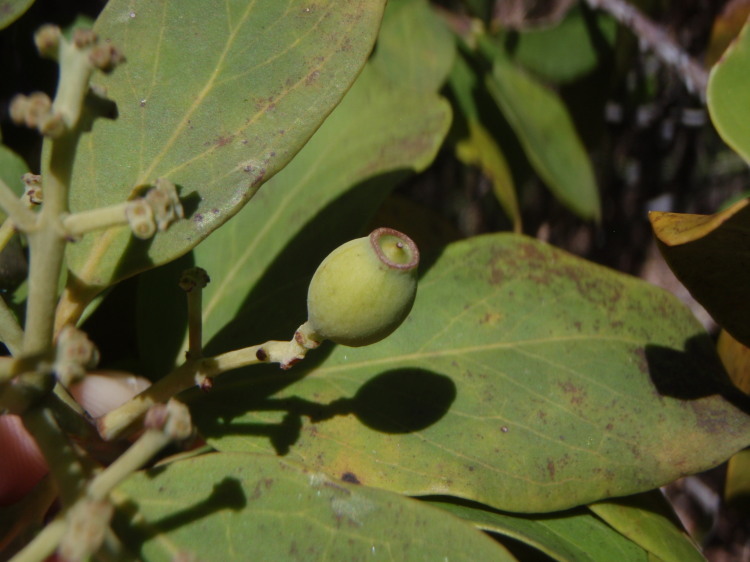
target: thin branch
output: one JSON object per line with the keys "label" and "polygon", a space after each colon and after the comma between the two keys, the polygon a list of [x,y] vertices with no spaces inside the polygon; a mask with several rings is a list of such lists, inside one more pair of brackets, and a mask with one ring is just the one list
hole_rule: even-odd
{"label": "thin branch", "polygon": [[128,224],[126,213],[128,202],[124,202],[106,207],[83,211],[65,216],[63,220],[63,227],[66,233],[73,237],[77,237],[91,231]]}
{"label": "thin branch", "polygon": [[197,385],[201,386],[205,380],[239,368],[262,363],[279,363],[282,369],[288,369],[303,359],[308,351],[319,346],[316,336],[305,322],[295,333],[295,337],[290,341],[271,341],[211,357],[188,361],[123,405],[97,420],[97,427],[102,438],[108,441],[121,437],[130,430],[152,405],[165,402],[179,393]]}
{"label": "thin branch", "polygon": [[0,206],[10,218],[15,226],[22,231],[32,231],[36,225],[36,221],[37,215],[28,209],[8,185],[0,179]]}
{"label": "thin branch", "polygon": [[638,38],[642,45],[652,50],[657,57],[665,64],[675,69],[689,91],[699,96],[701,100],[705,103],[708,73],[704,67],[693,59],[682,48],[667,32],[663,27],[658,25],[647,17],[635,7],[624,0],[585,0],[593,9],[600,9],[610,14],[623,25],[629,28]]}

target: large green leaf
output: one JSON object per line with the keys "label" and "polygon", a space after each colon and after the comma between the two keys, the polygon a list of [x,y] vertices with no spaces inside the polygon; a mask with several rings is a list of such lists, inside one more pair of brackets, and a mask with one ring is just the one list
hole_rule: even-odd
{"label": "large green leaf", "polygon": [[713,215],[703,215],[657,212],[650,212],[649,217],[662,254],[676,276],[722,327],[743,344],[750,345],[750,324],[747,319],[750,311],[746,290],[750,283],[750,199],[743,199],[725,210]]}
{"label": "large green leaf", "polygon": [[591,162],[566,108],[557,94],[514,65],[503,52],[487,39],[482,40],[483,49],[492,59],[492,72],[486,77],[486,86],[516,134],[530,162],[540,177],[561,202],[584,219],[598,220],[600,213],[600,204],[597,186]]}
{"label": "large green leaf", "polygon": [[[713,467],[750,442],[750,417],[724,396],[735,398],[717,379],[723,374],[711,341],[691,314],[677,299],[660,289],[521,236],[496,234],[450,245],[423,275],[413,311],[402,327],[384,341],[366,348],[322,347],[289,373],[263,366],[221,377],[212,393],[194,401],[194,414],[211,443],[221,450],[276,451],[333,474],[353,473],[364,484],[411,494],[452,494],[510,511],[552,511],[605,498],[651,489],[685,474]],[[305,294],[303,283],[259,294],[246,317],[269,327],[275,323],[275,310],[283,320],[287,304]]]}
{"label": "large green leaf", "polygon": [[[429,96],[390,89],[371,72],[364,72],[346,98],[289,166],[271,181],[244,212],[194,252],[196,263],[208,270],[215,280],[207,287],[204,314],[204,333],[208,341],[230,322],[252,321],[240,312],[243,301],[237,295],[245,295],[261,280],[267,286],[277,287],[311,274],[325,255],[335,246],[356,235],[393,185],[394,181],[361,183],[386,172],[424,169],[433,159],[447,131],[450,121],[450,109],[446,101],[434,94]],[[301,323],[306,313],[304,305],[296,310],[291,322]],[[282,251],[294,256],[291,263],[276,263]],[[259,335],[259,337],[289,337],[291,333]],[[225,347],[229,342],[226,337],[213,343]],[[359,188],[342,197],[345,193],[358,184]]]}
{"label": "large green leaf", "polygon": [[746,102],[750,91],[750,23],[746,23],[739,36],[713,67],[710,74],[707,89],[707,102],[711,118],[716,128],[724,140],[747,161],[750,162],[750,108]]}
{"label": "large green leaf", "polygon": [[176,557],[200,560],[322,560],[326,561],[377,560],[460,560],[471,562],[482,560],[515,560],[502,546],[461,520],[421,502],[384,491],[335,480],[321,473],[269,456],[238,454],[211,454],[177,462],[131,477],[115,491],[119,507],[115,522],[117,531],[127,546],[139,559],[173,561]]}
{"label": "large green leaf", "polygon": [[[286,302],[288,324],[273,327],[254,316],[247,317],[245,310],[256,294],[266,295],[265,291],[309,278],[324,256],[337,245],[357,235],[388,192],[406,172],[422,170],[431,163],[449,127],[451,116],[449,104],[436,94],[411,87],[398,88],[384,78],[384,69],[377,70],[369,63],[345,98],[287,167],[270,180],[243,211],[194,250],[194,262],[208,271],[212,279],[204,295],[204,337],[213,351],[251,344],[252,339],[289,338],[306,314],[304,298]],[[161,345],[165,334],[185,328],[174,323],[171,315],[152,318],[155,303],[175,295],[176,273],[167,279],[168,287],[158,286],[164,278],[156,271],[142,282],[142,308],[151,318],[139,334],[143,349]],[[416,60],[433,55],[431,42],[411,43],[412,56],[404,62],[405,70]],[[443,72],[442,64],[422,69],[422,83],[432,83],[436,91]],[[389,16],[384,23],[385,30],[394,25],[400,28],[399,20]],[[182,358],[182,353],[175,349],[169,358]],[[398,10],[407,16],[411,11]]]}
{"label": "large green leaf", "polygon": [[476,165],[491,182],[496,198],[518,233],[522,227],[521,215],[512,175],[506,159],[500,146],[482,121],[477,100],[479,79],[476,73],[463,56],[457,56],[450,77],[450,86],[458,107],[466,122],[465,135],[456,144],[456,156],[467,165]]}
{"label": "large green leaf", "polygon": [[648,562],[647,552],[620,534],[598,518],[583,508],[553,514],[528,516],[508,514],[482,508],[478,505],[467,505],[438,501],[430,501],[431,505],[436,505],[456,515],[474,523],[477,527],[515,539],[538,549],[555,560],[569,562],[596,562],[610,560],[621,562]]}
{"label": "large green leaf", "polygon": [[71,203],[75,211],[121,202],[129,197],[136,187],[164,176],[178,185],[189,217],[149,241],[135,241],[125,227],[112,228],[72,246],[68,255],[76,291],[65,296],[78,301],[126,276],[184,254],[234,214],[251,198],[259,186],[285,165],[304,144],[351,85],[372,47],[382,14],[383,0],[364,0],[355,2],[321,1],[234,0],[219,4],[182,0],[160,1],[110,1],[95,25],[96,31],[122,49],[129,60],[109,77],[96,78],[118,105],[119,117],[116,121],[98,121],[79,146]]}

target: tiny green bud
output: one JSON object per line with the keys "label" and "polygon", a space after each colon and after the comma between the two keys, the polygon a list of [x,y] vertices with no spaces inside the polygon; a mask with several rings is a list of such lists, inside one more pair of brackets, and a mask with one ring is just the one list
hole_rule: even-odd
{"label": "tiny green bud", "polygon": [[354,347],[372,344],[391,334],[403,321],[410,312],[416,293],[419,252],[416,245],[408,236],[389,228],[378,228],[367,237],[353,240],[342,245],[327,256],[315,272],[308,291],[308,325],[320,339],[329,339],[340,344]]}

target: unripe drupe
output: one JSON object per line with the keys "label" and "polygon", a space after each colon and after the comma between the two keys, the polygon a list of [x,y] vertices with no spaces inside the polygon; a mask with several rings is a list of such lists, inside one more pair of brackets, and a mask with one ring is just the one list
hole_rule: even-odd
{"label": "unripe drupe", "polygon": [[378,228],[367,237],[349,241],[336,249],[324,259],[313,276],[308,292],[308,324],[320,339],[329,339],[340,344],[354,347],[372,344],[386,337],[398,327],[410,312],[416,293],[419,252],[417,247],[409,237],[391,228]]}

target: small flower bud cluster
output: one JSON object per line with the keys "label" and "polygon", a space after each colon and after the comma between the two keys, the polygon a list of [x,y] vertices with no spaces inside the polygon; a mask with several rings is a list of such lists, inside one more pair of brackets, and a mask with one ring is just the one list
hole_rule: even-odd
{"label": "small flower bud cluster", "polygon": [[65,125],[61,115],[53,111],[52,102],[47,94],[40,92],[34,92],[28,96],[22,95],[15,96],[11,102],[10,109],[10,115],[12,120],[17,124],[38,129],[41,134],[54,138],[59,137],[65,130]]}
{"label": "small flower bud cluster", "polygon": [[[123,54],[112,45],[108,43],[100,44],[97,34],[88,29],[78,29],[73,33],[72,46],[81,51],[88,51],[88,57],[92,66],[106,73],[110,72],[119,64],[125,61]],[[55,60],[59,59],[61,46],[66,42],[59,27],[49,24],[41,27],[36,33],[34,39],[38,52],[43,57]]]}
{"label": "small flower bud cluster", "polygon": [[193,432],[193,426],[189,410],[183,403],[173,398],[168,401],[167,404],[157,404],[151,407],[146,414],[144,421],[144,428],[161,430],[173,441],[183,441],[192,436]]}
{"label": "small flower bud cluster", "polygon": [[149,238],[155,234],[156,230],[164,231],[174,222],[184,217],[184,212],[177,193],[176,186],[171,182],[160,177],[155,181],[155,186],[142,197],[130,201],[126,209],[126,216],[131,229],[136,237],[143,239]]}
{"label": "small flower bud cluster", "polygon": [[[76,30],[71,41],[67,41],[57,26],[45,25],[39,29],[34,38],[40,56],[61,61],[61,77],[58,89],[59,97],[63,91],[62,100],[58,97],[53,103],[47,94],[36,92],[28,96],[22,95],[16,96],[11,103],[10,113],[14,122],[38,129],[42,135],[52,138],[58,138],[78,122],[83,100],[81,93],[85,94],[86,88],[82,88],[78,81],[87,84],[91,73],[95,68],[107,74],[126,59],[111,43],[100,43],[96,34],[90,30]],[[84,57],[84,65],[70,63],[76,57]]]}
{"label": "small flower bud cluster", "polygon": [[91,30],[83,29],[79,29],[74,32],[73,39],[73,45],[80,50],[84,51],[89,50],[89,61],[93,67],[98,69],[105,73],[111,72],[116,66],[125,61],[124,55],[112,45],[108,43],[100,44],[98,36]]}
{"label": "small flower bud cluster", "polygon": [[110,73],[116,66],[125,61],[124,55],[112,45],[107,43],[94,47],[89,55],[89,60],[94,67],[105,73]]}
{"label": "small flower bud cluster", "polygon": [[26,173],[22,178],[25,188],[25,195],[30,203],[34,205],[40,205],[43,200],[42,184],[40,175],[30,173]]}
{"label": "small flower bud cluster", "polygon": [[142,197],[129,202],[126,211],[126,217],[133,234],[138,238],[143,239],[147,239],[153,236],[156,231],[156,224],[154,220],[154,214],[152,209]]}
{"label": "small flower bud cluster", "polygon": [[34,41],[38,51],[42,57],[54,60],[58,59],[61,37],[61,31],[59,27],[55,25],[49,24],[41,27],[34,36]]}
{"label": "small flower bud cluster", "polygon": [[68,386],[85,375],[87,370],[94,368],[99,360],[99,351],[84,332],[71,325],[67,325],[61,331],[57,341],[54,369],[58,378],[64,386]]}

